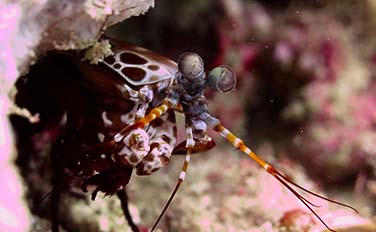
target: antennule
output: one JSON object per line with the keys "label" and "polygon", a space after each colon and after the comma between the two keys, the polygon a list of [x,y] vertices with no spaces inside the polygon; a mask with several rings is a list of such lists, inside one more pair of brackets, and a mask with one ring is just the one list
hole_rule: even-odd
{"label": "antennule", "polygon": [[304,192],[319,198],[327,201],[341,206],[346,207],[358,213],[356,209],[348,205],[328,198],[320,195],[309,190],[301,186],[287,178],[286,176],[277,170],[271,165],[265,161],[244,144],[244,142],[227,129],[220,123],[213,127],[214,130],[219,133],[222,137],[228,141],[237,149],[241,151],[246,154],[254,160],[270,174],[275,178],[282,184],[305,205],[324,226],[330,231],[336,232],[332,229],[331,229],[319,215],[314,211],[312,207],[321,207],[315,204],[314,204],[304,197],[292,187],[295,187]]}

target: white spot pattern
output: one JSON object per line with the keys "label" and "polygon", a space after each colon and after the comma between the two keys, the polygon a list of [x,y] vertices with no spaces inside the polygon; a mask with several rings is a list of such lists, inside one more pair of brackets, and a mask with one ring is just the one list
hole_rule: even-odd
{"label": "white spot pattern", "polygon": [[[104,64],[110,67],[121,76],[125,79],[131,84],[136,86],[155,83],[167,79],[174,78],[175,74],[177,70],[176,67],[176,63],[172,61],[171,62],[170,66],[161,63],[156,60],[151,59],[138,53],[129,51],[125,51],[123,52],[116,52],[114,56],[115,62],[112,64],[110,64],[105,61],[103,61]],[[125,68],[131,68],[131,67],[143,69],[146,73],[145,77],[140,81],[136,81],[124,75],[121,70]],[[147,63],[143,64],[131,64],[123,63],[120,59],[121,54],[126,53],[132,53],[148,61]],[[155,71],[156,70],[151,70],[146,66],[151,66],[149,65],[154,65],[159,67],[159,69]],[[117,69],[113,67],[116,63],[122,66]]]}

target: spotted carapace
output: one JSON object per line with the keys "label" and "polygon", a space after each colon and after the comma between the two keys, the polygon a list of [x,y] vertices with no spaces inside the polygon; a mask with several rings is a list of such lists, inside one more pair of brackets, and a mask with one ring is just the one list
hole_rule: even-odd
{"label": "spotted carapace", "polygon": [[[83,191],[90,191],[93,201],[99,191],[107,195],[118,195],[126,218],[133,231],[139,231],[128,210],[128,201],[125,191],[133,170],[139,175],[149,175],[167,165],[174,154],[185,154],[185,160],[175,188],[151,230],[155,229],[185,178],[192,153],[204,152],[210,149],[216,144],[206,132],[211,129],[218,133],[233,146],[254,160],[264,169],[282,184],[304,204],[327,229],[332,230],[313,209],[315,205],[297,192],[302,191],[319,198],[353,209],[352,207],[316,194],[296,184],[248,148],[242,140],[226,129],[219,119],[210,114],[204,94],[206,87],[221,93],[230,93],[236,86],[236,77],[230,66],[222,65],[205,74],[204,63],[200,56],[191,52],[183,53],[176,63],[146,49],[115,40],[111,40],[113,55],[107,56],[103,61],[96,65],[82,59],[81,52],[55,52],[53,56],[59,63],[69,65],[69,71],[74,73],[76,83],[87,91],[66,108],[64,133],[58,140],[52,152],[52,162],[57,176],[54,189],[51,194],[57,203],[61,192],[70,181],[78,181]],[[184,113],[185,118],[186,140],[180,144],[176,144],[177,129],[175,119],[175,111]],[[58,214],[56,209],[52,230],[58,231]]]}

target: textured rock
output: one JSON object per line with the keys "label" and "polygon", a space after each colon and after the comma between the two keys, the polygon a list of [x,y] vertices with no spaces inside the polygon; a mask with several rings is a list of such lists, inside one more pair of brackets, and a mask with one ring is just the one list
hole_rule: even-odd
{"label": "textured rock", "polygon": [[9,113],[20,112],[31,119],[35,119],[25,111],[16,108],[11,101],[15,93],[13,86],[19,75],[26,72],[29,65],[35,62],[38,56],[51,49],[74,49],[83,48],[91,45],[100,34],[103,28],[133,16],[142,14],[155,5],[153,0],[63,0],[59,1],[49,0],[20,1],[0,1],[0,148],[1,152],[0,159],[0,178],[3,188],[0,194],[0,231],[26,231],[29,226],[29,214],[22,199],[23,192],[18,173],[14,166],[15,153],[13,135],[9,125],[8,117]]}

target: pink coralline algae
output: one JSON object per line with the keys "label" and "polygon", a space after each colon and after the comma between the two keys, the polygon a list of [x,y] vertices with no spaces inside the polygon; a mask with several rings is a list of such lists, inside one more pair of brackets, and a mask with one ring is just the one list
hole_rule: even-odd
{"label": "pink coralline algae", "polygon": [[[338,181],[357,174],[358,169],[369,167],[375,162],[376,120],[376,80],[372,79],[369,70],[372,62],[361,60],[349,44],[349,36],[337,20],[326,12],[304,10],[298,13],[290,10],[291,14],[281,15],[273,15],[258,5],[243,9],[242,14],[229,15],[231,19],[218,27],[221,52],[217,59],[217,63],[231,63],[241,78],[240,83],[244,83],[241,88],[247,99],[247,110],[250,130],[249,136],[261,140],[271,140],[276,148],[284,154],[289,154],[305,162],[309,171],[321,177],[330,176],[329,182]],[[249,15],[246,20],[242,15]]]}

